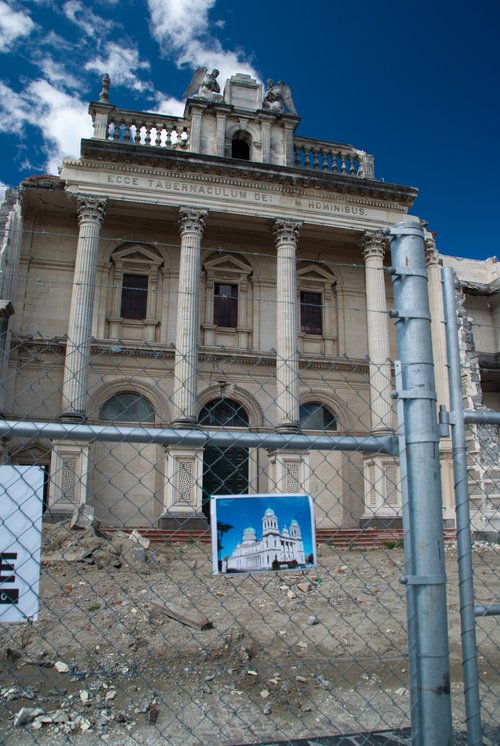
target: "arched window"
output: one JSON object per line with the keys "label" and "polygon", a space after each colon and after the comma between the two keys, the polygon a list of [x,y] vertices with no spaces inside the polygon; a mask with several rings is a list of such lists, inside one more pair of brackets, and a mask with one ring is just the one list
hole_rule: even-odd
{"label": "arched window", "polygon": [[248,427],[249,423],[247,412],[243,406],[234,400],[227,398],[218,398],[213,400],[203,407],[199,416],[198,424],[208,427]]}
{"label": "arched window", "polygon": [[[219,494],[244,494],[248,492],[249,478],[249,454],[247,448],[237,447],[223,448],[209,444],[204,448],[203,461],[203,477],[202,484],[203,494],[202,507],[203,511],[208,517],[210,513],[210,497]],[[213,400],[204,406],[200,413],[198,422],[201,426],[210,427],[248,427],[249,423],[247,412],[243,406],[232,399],[219,397]]]}
{"label": "arched window", "polygon": [[100,412],[100,419],[109,422],[129,422],[154,423],[154,410],[150,403],[142,395],[130,392],[120,392],[109,398],[102,406]]}
{"label": "arched window", "polygon": [[318,402],[308,402],[300,406],[300,425],[303,430],[312,430],[337,431],[337,423],[335,415],[325,406]]}
{"label": "arched window", "polygon": [[231,157],[244,160],[250,160],[250,148],[252,140],[251,135],[247,132],[240,130],[235,133],[231,142]]}
{"label": "arched window", "polygon": [[250,160],[250,153],[249,144],[243,140],[235,139],[232,142],[232,157],[235,158],[245,160]]}

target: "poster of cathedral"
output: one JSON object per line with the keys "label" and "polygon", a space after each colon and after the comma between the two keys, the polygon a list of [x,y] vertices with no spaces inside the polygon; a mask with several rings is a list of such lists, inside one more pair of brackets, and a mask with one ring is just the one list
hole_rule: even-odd
{"label": "poster of cathedral", "polygon": [[211,521],[213,570],[215,574],[245,573],[310,569],[316,567],[316,549],[312,498],[305,494],[287,494],[279,495],[270,493],[253,495],[223,495],[211,497]]}

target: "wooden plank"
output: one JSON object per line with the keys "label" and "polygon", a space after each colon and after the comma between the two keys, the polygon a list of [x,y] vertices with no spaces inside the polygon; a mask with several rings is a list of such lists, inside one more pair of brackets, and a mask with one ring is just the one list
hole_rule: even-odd
{"label": "wooden plank", "polygon": [[152,605],[162,613],[171,618],[193,628],[203,630],[212,628],[213,624],[207,617],[202,614],[195,611],[191,611],[172,604],[165,604],[161,605],[152,601]]}

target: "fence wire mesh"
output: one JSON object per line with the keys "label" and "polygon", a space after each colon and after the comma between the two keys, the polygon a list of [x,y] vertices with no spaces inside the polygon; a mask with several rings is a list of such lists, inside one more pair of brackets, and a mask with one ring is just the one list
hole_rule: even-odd
{"label": "fence wire mesh", "polygon": [[[270,355],[255,356],[221,350],[199,354],[198,426],[204,431],[235,434],[233,447],[193,447],[187,437],[174,445],[137,441],[133,428],[161,429],[167,425],[173,396],[174,351],[153,345],[92,343],[89,373],[87,423],[115,426],[116,440],[56,438],[12,434],[2,440],[4,464],[41,467],[45,472],[39,620],[0,626],[0,734],[3,743],[216,744],[266,743],[364,732],[393,731],[395,742],[409,742],[408,642],[404,588],[399,581],[404,569],[400,472],[396,458],[389,453],[352,450],[251,448],[239,444],[238,433],[273,433],[276,417],[275,378]],[[212,575],[209,517],[211,494],[291,493],[304,490],[314,497],[318,568],[257,574]],[[368,436],[373,426],[368,370],[377,365],[368,359],[329,360],[320,357],[300,360],[300,424],[302,432],[314,436]],[[4,415],[8,420],[59,423],[66,340],[39,335],[11,336],[8,372],[4,379]],[[476,532],[498,495],[498,430],[470,427],[470,499],[476,507],[474,566],[477,602],[487,604],[500,598],[499,555],[496,535]],[[454,721],[457,732],[464,730],[456,547],[453,527],[453,494],[445,493],[448,604]],[[485,733],[499,727],[499,617],[478,618],[478,648]],[[385,362],[378,371],[392,388],[391,368]],[[219,527],[222,550],[232,527]],[[3,583],[10,572],[2,558]],[[92,511],[74,510],[83,503]],[[257,541],[262,528],[255,524]]]}

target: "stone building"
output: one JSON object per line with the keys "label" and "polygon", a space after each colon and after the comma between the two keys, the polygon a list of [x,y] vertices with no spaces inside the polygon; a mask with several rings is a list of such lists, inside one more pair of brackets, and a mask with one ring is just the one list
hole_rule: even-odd
{"label": "stone building", "polygon": [[[183,118],[120,109],[108,101],[109,79],[105,76],[99,100],[89,104],[95,135],[82,141],[80,159],[64,161],[59,176],[33,176],[9,194],[3,213],[1,310],[3,365],[1,410],[5,417],[67,421],[287,432],[387,433],[394,430],[393,369],[396,336],[388,312],[393,298],[383,229],[401,220],[412,206],[418,190],[376,179],[373,156],[352,146],[297,136],[299,119],[286,86],[263,87],[247,75],[236,74],[227,81],[222,95],[205,81],[187,99]],[[105,525],[159,526],[202,524],[206,496],[218,492],[309,492],[315,500],[317,526],[360,526],[398,520],[402,512],[397,461],[388,456],[356,453],[206,447],[92,443],[4,440],[2,457],[17,463],[44,463],[48,473],[48,506],[53,516],[69,514],[76,504],[88,502]],[[475,263],[465,301],[491,330],[476,343],[478,396],[486,406],[499,407],[498,263]],[[431,232],[426,234],[438,401],[448,406],[439,257]],[[453,522],[451,445],[445,438],[441,444],[446,520]]]}
{"label": "stone building", "polygon": [[254,527],[248,527],[244,530],[242,540],[235,548],[230,556],[225,561],[223,568],[225,572],[254,570],[277,569],[281,566],[290,567],[305,567],[306,561],[300,526],[296,520],[292,519],[289,530],[286,525],[280,529],[276,515],[272,509],[268,508],[265,512],[262,521],[262,537],[258,539]]}

